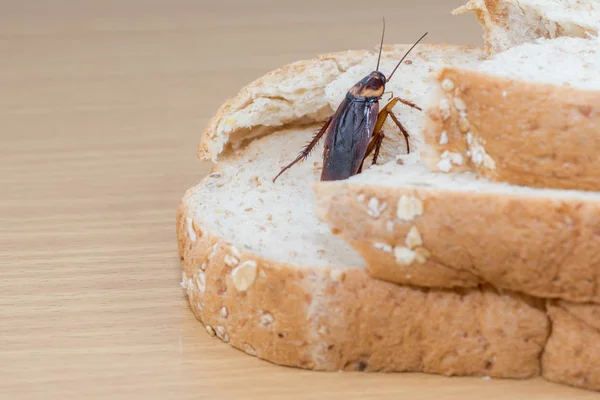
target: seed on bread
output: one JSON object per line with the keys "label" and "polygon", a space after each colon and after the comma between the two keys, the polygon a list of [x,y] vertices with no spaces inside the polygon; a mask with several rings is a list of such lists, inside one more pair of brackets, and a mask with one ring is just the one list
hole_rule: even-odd
{"label": "seed on bread", "polygon": [[202,270],[198,269],[195,275],[195,283],[200,293],[204,293],[206,288],[206,278],[205,274]]}
{"label": "seed on bread", "polygon": [[191,242],[195,242],[197,240],[197,236],[194,224],[194,220],[190,217],[187,217],[186,222],[187,222],[187,226],[188,236],[190,238]]}
{"label": "seed on bread", "polygon": [[448,99],[444,98],[442,98],[439,103],[439,108],[441,112],[442,118],[443,120],[447,120],[451,115],[450,103],[449,103]]}
{"label": "seed on bread", "polygon": [[224,342],[226,343],[229,342],[229,337],[224,327],[222,326],[217,326],[216,330],[216,336]]}
{"label": "seed on bread", "polygon": [[248,343],[246,343],[248,342],[244,343],[242,347],[243,351],[252,356],[257,356],[257,353],[254,347]]}
{"label": "seed on bread", "polygon": [[397,216],[400,220],[407,221],[412,221],[415,217],[423,214],[423,201],[413,196],[402,195],[398,202],[397,207]]}
{"label": "seed on bread", "polygon": [[394,247],[394,254],[396,259],[398,263],[405,266],[412,264],[416,257],[416,252],[406,247],[400,246]]}
{"label": "seed on bread", "polygon": [[223,306],[220,311],[220,315],[224,318],[227,318],[228,316],[228,309],[224,306]]}
{"label": "seed on bread", "polygon": [[454,107],[459,111],[462,112],[466,112],[467,107],[463,100],[459,97],[454,97],[453,100]]}
{"label": "seed on bread", "polygon": [[441,86],[444,91],[449,92],[453,90],[455,86],[453,81],[447,78],[446,78],[441,82]]}
{"label": "seed on bread", "polygon": [[261,316],[260,321],[261,325],[265,327],[270,325],[272,324],[274,320],[272,315],[270,313],[266,312]]}
{"label": "seed on bread", "polygon": [[332,269],[330,272],[330,277],[333,281],[337,282],[341,282],[343,279],[345,275],[343,271],[339,269]]}
{"label": "seed on bread", "polygon": [[235,288],[239,291],[246,291],[253,284],[256,279],[258,270],[257,263],[251,260],[247,260],[242,263],[236,267],[232,270],[232,277]]}
{"label": "seed on bread", "polygon": [[211,325],[207,325],[205,326],[207,333],[210,335],[208,336],[214,337],[216,334],[215,330],[213,329]]}
{"label": "seed on bread", "polygon": [[387,207],[387,203],[381,203],[381,205],[379,201],[376,197],[372,197],[369,201],[367,206],[368,208],[367,212],[369,216],[373,217],[374,218],[378,218],[381,214]]}
{"label": "seed on bread", "polygon": [[448,136],[446,131],[445,130],[441,132],[439,143],[440,145],[444,145],[448,144]]}
{"label": "seed on bread", "polygon": [[466,133],[469,131],[470,125],[469,121],[464,117],[460,117],[458,121],[458,124],[460,132],[465,133]]}
{"label": "seed on bread", "polygon": [[379,250],[381,250],[385,252],[390,252],[390,254],[393,250],[392,246],[386,243],[379,242],[375,242],[374,244],[373,242],[373,247]]}
{"label": "seed on bread", "polygon": [[415,259],[418,263],[423,264],[424,264],[431,255],[429,251],[425,248],[424,247],[420,247],[415,250],[416,256],[415,254]]}
{"label": "seed on bread", "polygon": [[242,257],[240,251],[234,246],[230,246],[229,248],[229,252],[231,255],[239,260]]}
{"label": "seed on bread", "polygon": [[419,231],[417,227],[413,225],[410,229],[406,237],[405,242],[409,249],[413,249],[423,244],[421,236]]}
{"label": "seed on bread", "polygon": [[235,257],[230,254],[226,254],[224,258],[224,262],[227,266],[232,267],[234,267],[238,265],[239,263],[239,259]]}

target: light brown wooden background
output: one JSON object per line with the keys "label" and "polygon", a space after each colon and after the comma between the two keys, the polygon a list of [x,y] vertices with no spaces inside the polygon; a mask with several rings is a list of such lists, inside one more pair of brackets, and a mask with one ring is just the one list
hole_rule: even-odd
{"label": "light brown wooden background", "polygon": [[451,17],[448,12],[461,1],[426,0],[303,0],[299,1],[191,0],[0,0],[0,399],[76,399],[108,398],[149,399],[318,398],[503,399],[598,398],[595,394],[538,381],[521,382],[432,377],[414,374],[316,373],[275,366],[247,356],[210,337],[192,315],[180,289],[174,225],[176,206],[185,189],[197,183],[208,168],[195,160],[196,143],[209,117],[226,98],[234,95],[241,86],[282,64],[323,52],[375,46],[378,41],[382,14],[388,20],[387,43],[411,42],[428,29],[430,42],[481,43],[481,32],[472,17]]}

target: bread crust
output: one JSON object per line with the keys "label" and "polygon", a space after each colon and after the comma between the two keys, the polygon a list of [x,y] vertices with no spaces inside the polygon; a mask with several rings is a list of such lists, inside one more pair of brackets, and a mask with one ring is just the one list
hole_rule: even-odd
{"label": "bread crust", "polygon": [[585,320],[585,316],[589,316],[595,313],[597,318],[599,306],[591,305],[569,304],[565,302],[550,301],[548,305],[548,313],[552,322],[552,331],[542,357],[543,376],[547,380],[567,385],[599,391],[600,387],[600,331],[598,327],[598,318],[592,321]]}
{"label": "bread crust", "polygon": [[[324,89],[327,84],[352,66],[358,64],[370,53],[365,50],[351,50],[320,55],[312,59],[294,62],[274,70],[243,87],[236,96],[226,101],[210,120],[204,131],[199,144],[197,155],[200,160],[217,161],[219,154],[225,150],[227,144],[238,145],[245,140],[267,134],[289,123],[313,123],[327,118],[332,110],[325,98]],[[305,85],[301,92],[304,97],[309,90],[315,99],[306,110],[294,109],[295,96],[291,93],[284,94],[279,85],[295,79],[299,85]],[[282,114],[280,118],[270,122],[268,116],[278,111]],[[256,117],[240,123],[240,114],[250,118],[250,113],[257,113]],[[318,78],[303,82],[301,78],[309,73]],[[261,103],[257,110],[252,109],[252,104]]]}
{"label": "bread crust", "polygon": [[[597,130],[600,125],[600,92],[515,80],[460,68],[443,68],[437,74],[439,101],[426,112],[423,134],[429,147],[423,154],[432,170],[440,171],[439,163],[444,152],[461,154],[465,162],[461,165],[453,165],[452,172],[470,169],[491,180],[525,186],[600,191],[600,137]],[[447,134],[447,141],[439,141],[443,131]],[[442,90],[451,86],[452,90]]]}
{"label": "bread crust", "polygon": [[[587,38],[587,32],[596,33],[597,29],[587,26],[578,25],[575,21],[558,21],[548,20],[535,9],[510,0],[471,0],[451,12],[456,15],[470,12],[474,12],[478,21],[484,32],[484,39],[488,55],[504,51],[514,46],[533,41],[539,38],[553,38],[564,36]],[[521,29],[516,25],[522,25]]]}
{"label": "bread crust", "polygon": [[[177,239],[183,274],[183,285],[187,290],[190,307],[209,332],[236,348],[273,363],[314,370],[421,371],[432,374],[526,378],[540,374],[540,356],[548,334],[549,322],[539,301],[515,293],[499,293],[490,287],[449,291],[404,287],[374,279],[362,269],[298,267],[284,264],[241,249],[234,249],[226,240],[209,231],[191,208],[189,191],[180,203],[177,214]],[[232,277],[232,269],[250,260],[257,264],[256,276],[246,291],[237,290]]]}
{"label": "bread crust", "polygon": [[[353,246],[365,259],[369,273],[376,278],[402,284],[430,287],[472,287],[482,283],[539,297],[564,299],[576,302],[600,302],[600,237],[597,230],[600,225],[600,206],[598,202],[570,199],[527,198],[513,194],[505,194],[402,187],[387,187],[368,184],[323,182],[315,185],[318,217],[331,226],[332,230]],[[416,199],[422,206],[422,213],[405,220],[399,218],[398,203],[403,199]],[[369,211],[367,204],[374,197],[384,210],[375,219]],[[399,260],[395,250],[403,247],[421,254],[421,258],[403,249]],[[413,231],[413,246],[408,245],[410,230],[416,230],[419,236],[418,241]],[[402,259],[402,254],[408,254],[410,263]]]}

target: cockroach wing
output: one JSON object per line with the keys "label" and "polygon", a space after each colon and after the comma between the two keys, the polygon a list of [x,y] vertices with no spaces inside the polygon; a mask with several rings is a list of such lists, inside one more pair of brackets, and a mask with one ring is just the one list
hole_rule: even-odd
{"label": "cockroach wing", "polygon": [[378,102],[361,99],[352,99],[347,97],[340,105],[335,114],[327,133],[323,155],[324,159],[321,180],[326,181],[345,179],[357,174],[363,161],[368,145],[373,133],[379,110]]}

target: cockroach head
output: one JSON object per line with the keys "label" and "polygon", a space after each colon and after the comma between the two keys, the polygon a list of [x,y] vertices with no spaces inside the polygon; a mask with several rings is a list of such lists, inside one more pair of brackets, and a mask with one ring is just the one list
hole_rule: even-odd
{"label": "cockroach head", "polygon": [[385,90],[386,79],[385,75],[378,71],[373,71],[368,75],[361,80],[351,88],[350,93],[356,97],[373,98],[380,98],[383,94]]}

